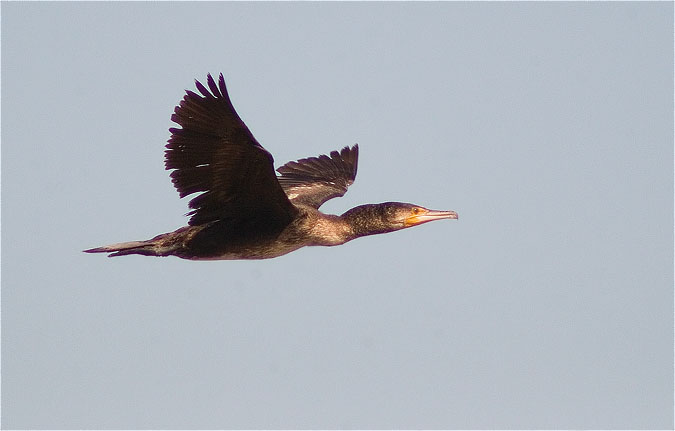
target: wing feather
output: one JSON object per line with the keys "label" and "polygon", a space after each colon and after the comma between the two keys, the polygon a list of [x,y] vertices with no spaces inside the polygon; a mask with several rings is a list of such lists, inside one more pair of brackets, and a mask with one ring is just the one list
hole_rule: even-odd
{"label": "wing feather", "polygon": [[172,170],[170,176],[181,197],[201,192],[189,202],[190,212],[190,225],[198,225],[221,220],[247,220],[248,225],[262,224],[286,226],[298,211],[287,198],[275,175],[272,156],[257,141],[236,112],[230,100],[222,73],[217,84],[210,74],[206,77],[208,89],[198,81],[194,81],[199,94],[189,90],[176,108],[171,118],[181,128],[170,128],[171,136],[166,146],[165,165],[167,170]]}
{"label": "wing feather", "polygon": [[289,199],[295,204],[302,204],[311,206],[318,209],[323,203],[332,198],[343,196],[356,177],[358,160],[358,144],[351,147],[346,147],[339,151],[331,151],[330,156],[322,155],[289,162],[277,169],[280,174],[278,180]]}

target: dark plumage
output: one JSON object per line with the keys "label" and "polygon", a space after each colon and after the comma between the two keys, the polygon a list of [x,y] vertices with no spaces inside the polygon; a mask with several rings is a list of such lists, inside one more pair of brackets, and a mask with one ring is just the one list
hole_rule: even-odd
{"label": "dark plumage", "polygon": [[154,256],[176,256],[188,259],[259,259],[276,257],[305,246],[320,245],[329,246],[342,244],[357,237],[388,232],[443,218],[458,219],[454,211],[435,211],[411,204],[391,202],[358,206],[339,216],[323,214],[317,210],[327,200],[344,195],[355,179],[358,159],[358,145],[323,155],[290,162],[277,169],[279,176],[275,174],[272,156],[256,140],[233,108],[221,73],[217,85],[211,75],[206,76],[208,88],[195,80],[199,94],[188,90],[170,118],[181,127],[172,129],[165,153],[165,165],[181,198],[199,192],[190,202],[189,225],[147,240],[121,243],[85,250],[90,253],[106,252],[113,256],[136,254]]}

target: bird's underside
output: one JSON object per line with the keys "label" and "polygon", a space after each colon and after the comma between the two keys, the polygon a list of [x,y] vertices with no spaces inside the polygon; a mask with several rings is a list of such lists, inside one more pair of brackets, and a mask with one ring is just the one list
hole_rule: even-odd
{"label": "bird's underside", "polygon": [[170,119],[181,127],[172,129],[165,153],[165,165],[181,198],[198,192],[187,204],[191,207],[189,225],[144,241],[126,242],[85,250],[91,253],[109,253],[109,257],[131,254],[154,256],[175,256],[188,259],[259,259],[276,257],[309,245],[338,245],[360,236],[392,231],[442,218],[458,218],[453,211],[434,211],[418,206],[393,202],[356,207],[340,216],[322,214],[318,209],[327,200],[344,195],[356,176],[358,161],[358,144],[324,155],[286,163],[275,171],[271,154],[260,145],[237,114],[231,102],[221,73],[217,84],[209,74],[207,80],[208,89],[199,82],[195,81],[199,94],[188,90]]}

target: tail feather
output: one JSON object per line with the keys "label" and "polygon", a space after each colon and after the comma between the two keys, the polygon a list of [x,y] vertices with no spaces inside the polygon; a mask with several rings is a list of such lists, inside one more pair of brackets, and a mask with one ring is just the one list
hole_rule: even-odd
{"label": "tail feather", "polygon": [[142,241],[133,241],[113,244],[84,250],[84,252],[91,253],[110,253],[108,257],[120,256],[134,254],[149,256],[167,256],[174,255],[179,257],[190,258],[190,252],[186,252],[185,245],[196,233],[200,231],[203,227],[185,226],[173,232],[160,234],[150,239]]}
{"label": "tail feather", "polygon": [[156,256],[158,255],[155,249],[155,245],[154,241],[150,240],[148,241],[135,241],[113,244],[85,250],[83,251],[87,253],[112,253],[107,257],[112,257],[133,254],[137,254],[149,256]]}

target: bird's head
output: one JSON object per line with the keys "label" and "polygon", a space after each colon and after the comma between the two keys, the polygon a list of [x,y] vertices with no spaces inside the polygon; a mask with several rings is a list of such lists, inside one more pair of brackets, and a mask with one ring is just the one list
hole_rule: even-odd
{"label": "bird's head", "polygon": [[386,202],[384,203],[363,205],[352,209],[341,216],[346,219],[353,228],[356,236],[361,236],[389,232],[406,228],[441,219],[458,219],[458,214],[454,211],[444,211],[432,210],[413,204],[397,202]]}
{"label": "bird's head", "polygon": [[414,226],[436,220],[445,219],[458,219],[458,214],[454,211],[445,211],[431,210],[418,205],[395,202],[390,202],[382,204],[383,211],[383,218],[387,223],[400,228],[405,228]]}

